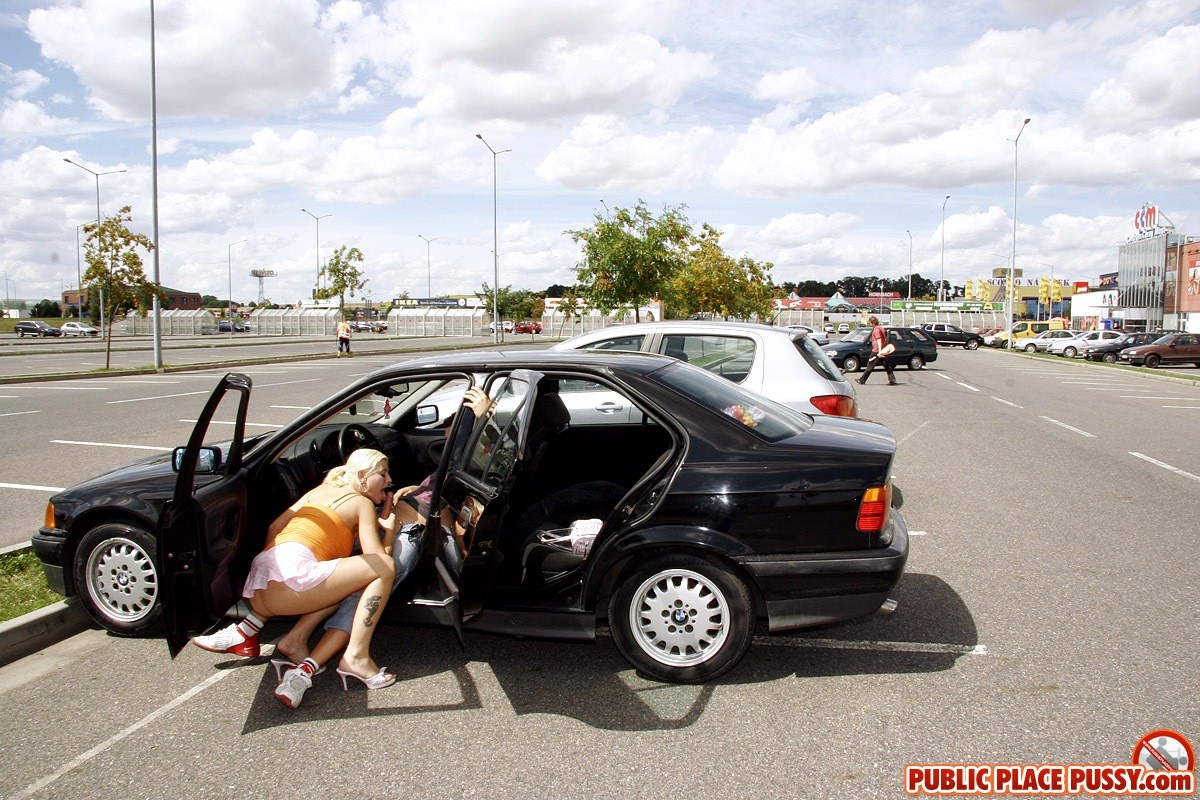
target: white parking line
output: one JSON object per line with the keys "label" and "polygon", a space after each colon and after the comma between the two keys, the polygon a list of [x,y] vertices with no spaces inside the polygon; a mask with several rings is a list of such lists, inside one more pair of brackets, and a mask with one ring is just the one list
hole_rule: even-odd
{"label": "white parking line", "polygon": [[1011,402],[998,397],[993,396],[992,399],[1002,403],[1019,409],[1023,409],[1023,407]]}
{"label": "white parking line", "polygon": [[1195,475],[1140,453],[1131,451],[1130,450],[1129,454],[1136,457],[1180,475],[1196,481],[1200,483],[1200,476]]}
{"label": "white parking line", "polygon": [[47,389],[51,390],[56,389],[66,390],[95,391],[108,391],[110,387],[92,386],[71,386],[56,382],[45,385],[10,385],[10,389]]}
{"label": "white parking line", "polygon": [[1184,398],[1181,396],[1155,396],[1133,395],[1123,395],[1118,397],[1122,399],[1142,399],[1165,400],[1179,400]]}
{"label": "white parking line", "polygon": [[117,401],[107,401],[107,404],[119,404],[152,400],[169,399],[194,395],[209,394],[204,390],[166,395],[135,398]]}
{"label": "white parking line", "polygon": [[86,446],[95,446],[116,448],[133,449],[170,452],[174,449],[170,447],[150,446],[114,443],[65,440],[50,440],[51,443]]}
{"label": "white parking line", "polygon": [[0,488],[17,489],[56,492],[63,491],[64,487],[58,487],[35,485],[31,485],[8,483],[0,483]]}
{"label": "white parking line", "polygon": [[1096,438],[1095,435],[1074,427],[1065,423],[1046,416],[1039,416],[1042,419],[1089,438]]}
{"label": "white parking line", "polygon": [[799,648],[810,647],[832,649],[885,651],[894,652],[929,653],[963,655],[987,655],[986,645],[962,645],[946,643],[905,642],[889,641],[849,641],[830,639],[787,637],[755,636],[752,642],[757,646],[777,646]]}
{"label": "white parking line", "polygon": [[11,416],[31,414],[37,413],[41,413],[41,410],[31,410],[29,411],[13,412],[9,412],[0,414],[0,417],[4,417]]}
{"label": "white parking line", "polygon": [[13,797],[17,798],[26,798],[35,794],[98,755],[108,750],[114,745],[153,722],[216,683],[238,672],[238,670],[221,670],[201,683],[152,712],[137,722],[125,728],[89,750],[81,754],[45,777],[31,784]]}
{"label": "white parking line", "polygon": [[954,379],[950,376],[946,374],[939,372],[935,373],[933,373],[944,379],[948,380],[952,380]]}
{"label": "white parking line", "polygon": [[[278,429],[284,426],[280,424],[253,423],[248,422],[244,424],[248,427],[261,427]],[[212,420],[209,424],[216,425],[236,425],[235,421]],[[180,419],[178,422],[194,424],[199,421],[195,419]]]}
{"label": "white parking line", "polygon": [[959,385],[970,390],[975,392],[979,392],[979,389],[968,384],[960,382],[955,382]]}
{"label": "white parking line", "polygon": [[1063,385],[1105,386],[1110,387],[1128,387],[1135,386],[1135,384],[1122,383],[1118,383],[1110,381],[1097,380],[1095,381],[1061,381]]}
{"label": "white parking line", "polygon": [[274,383],[269,383],[259,384],[260,388],[265,387],[283,386],[288,385],[309,382],[315,382],[321,380],[320,378],[314,378],[310,379],[301,379],[290,381]]}
{"label": "white parking line", "polygon": [[1200,406],[1186,406],[1168,405],[1164,405],[1163,408],[1182,409],[1200,409]]}
{"label": "white parking line", "polygon": [[297,410],[309,410],[312,406],[302,406],[280,405],[273,405],[269,407],[274,409]]}

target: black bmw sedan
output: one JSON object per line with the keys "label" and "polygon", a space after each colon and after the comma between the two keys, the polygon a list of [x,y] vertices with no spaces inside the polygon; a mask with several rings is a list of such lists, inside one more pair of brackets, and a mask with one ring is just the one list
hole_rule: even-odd
{"label": "black bmw sedan", "polygon": [[[245,438],[251,383],[245,375],[229,374],[216,385],[185,448],[112,471],[53,496],[33,543],[54,590],[79,597],[97,622],[112,632],[134,636],[163,630],[173,652],[221,619],[238,600],[249,562],[262,546],[268,522],[360,446],[383,450],[398,486],[436,475],[421,566],[388,603],[385,618],[406,622],[511,635],[590,640],[605,621],[622,655],[643,674],[663,681],[708,681],[733,667],[749,648],[757,618],[775,632],[857,618],[879,611],[902,574],[909,544],[904,520],[892,506],[891,470],[897,442],[886,426],[854,418],[809,416],[773,402],[692,365],[661,356],[608,352],[463,353],[400,363],[365,376],[273,433]],[[494,401],[494,413],[478,420],[460,404],[470,386],[482,387]],[[233,441],[205,445],[216,415],[235,420]]]}

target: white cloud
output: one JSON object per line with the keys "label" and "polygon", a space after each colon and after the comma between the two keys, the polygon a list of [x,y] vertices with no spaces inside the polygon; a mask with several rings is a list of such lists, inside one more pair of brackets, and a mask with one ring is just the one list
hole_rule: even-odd
{"label": "white cloud", "polygon": [[1105,81],[1088,98],[1087,113],[1094,127],[1135,133],[1159,125],[1195,119],[1200,113],[1200,31],[1200,25],[1178,26],[1156,38],[1141,45],[1125,62],[1121,75]]}
{"label": "white cloud", "polygon": [[46,112],[40,104],[21,99],[9,99],[0,104],[0,135],[7,139],[25,139],[34,136],[57,133],[74,126],[74,122],[54,117]]}
{"label": "white cloud", "polygon": [[770,72],[760,78],[753,91],[754,98],[802,107],[806,107],[811,98],[817,95],[820,87],[819,83],[803,66],[780,72]]}
{"label": "white cloud", "polygon": [[23,98],[38,91],[49,83],[49,79],[37,71],[29,69],[15,70],[5,64],[0,64],[0,81],[9,84],[9,96],[15,98]]}

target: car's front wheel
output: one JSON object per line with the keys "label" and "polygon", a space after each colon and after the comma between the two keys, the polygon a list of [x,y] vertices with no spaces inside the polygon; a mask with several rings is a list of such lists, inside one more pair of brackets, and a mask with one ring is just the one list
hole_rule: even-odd
{"label": "car's front wheel", "polygon": [[155,542],[149,533],[139,527],[122,523],[105,523],[92,528],[82,539],[77,549],[74,570],[79,594],[87,611],[99,626],[119,635],[134,636],[151,633],[160,627],[162,619],[157,568],[154,560]]}
{"label": "car's front wheel", "polygon": [[1062,356],[1069,358],[1074,358],[1077,354],[1078,350],[1074,347],[1066,347],[1063,351]]}
{"label": "car's front wheel", "polygon": [[844,359],[842,368],[844,373],[850,373],[858,371],[860,365],[859,358],[854,355],[847,355]]}
{"label": "car's front wheel", "polygon": [[1102,359],[1105,363],[1116,363],[1118,360],[1118,356],[1116,352],[1108,352],[1103,354]]}
{"label": "car's front wheel", "polygon": [[909,370],[920,370],[925,364],[925,358],[920,354],[913,353],[908,360],[908,364],[907,365]]}
{"label": "car's front wheel", "polygon": [[705,556],[682,553],[670,553],[654,557],[637,566],[623,579],[612,599],[609,611],[609,623],[615,643],[626,660],[644,675],[667,682],[688,683],[710,680],[728,671],[742,658],[750,645],[754,629],[754,612],[750,591],[745,582],[724,566]]}
{"label": "car's front wheel", "polygon": [[1025,346],[1024,349],[1026,353],[1035,353],[1037,350],[1037,346],[1031,343]]}
{"label": "car's front wheel", "polygon": [[963,346],[967,350],[974,350],[978,349],[980,343],[980,339],[968,339]]}
{"label": "car's front wheel", "polygon": [[1144,364],[1147,368],[1156,369],[1161,362],[1161,360],[1159,356],[1151,354],[1145,357]]}

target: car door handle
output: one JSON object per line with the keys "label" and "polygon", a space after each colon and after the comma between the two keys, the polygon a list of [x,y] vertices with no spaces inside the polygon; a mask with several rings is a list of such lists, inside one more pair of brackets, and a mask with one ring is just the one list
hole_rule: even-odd
{"label": "car door handle", "polygon": [[613,414],[624,409],[622,404],[611,401],[606,401],[595,406],[595,410],[601,413],[608,414]]}

